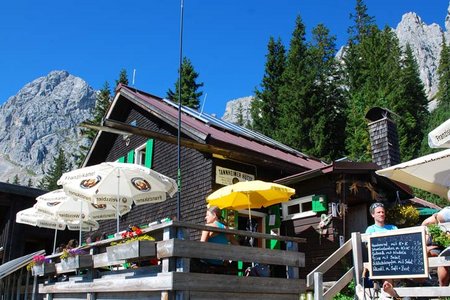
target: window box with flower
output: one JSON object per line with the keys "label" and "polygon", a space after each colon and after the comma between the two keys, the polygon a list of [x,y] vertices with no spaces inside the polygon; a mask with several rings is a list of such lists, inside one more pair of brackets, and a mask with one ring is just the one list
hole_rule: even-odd
{"label": "window box with flower", "polygon": [[141,230],[137,227],[133,226],[126,232],[122,234],[122,240],[118,243],[111,243],[111,246],[106,248],[107,252],[108,260],[113,261],[126,260],[128,261],[139,260],[143,258],[153,257],[156,256],[156,246],[155,239],[149,235],[143,234]]}
{"label": "window box with flower", "polygon": [[35,255],[32,260],[27,266],[27,270],[32,271],[32,275],[34,276],[38,276],[51,275],[56,273],[56,269],[55,264],[46,259],[44,255]]}
{"label": "window box with flower", "polygon": [[61,268],[63,271],[67,271],[86,268],[93,268],[93,262],[92,255],[87,254],[84,250],[80,249],[69,249],[71,250],[64,249],[60,257],[61,261]]}

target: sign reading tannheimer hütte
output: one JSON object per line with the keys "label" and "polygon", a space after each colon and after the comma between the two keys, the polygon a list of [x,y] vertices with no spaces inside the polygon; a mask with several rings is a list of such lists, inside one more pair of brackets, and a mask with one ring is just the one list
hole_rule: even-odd
{"label": "sign reading tannheimer h\u00fctte", "polygon": [[251,181],[255,179],[254,175],[226,168],[218,166],[216,166],[216,180],[215,180],[217,184],[225,185],[229,185],[234,184],[241,181]]}

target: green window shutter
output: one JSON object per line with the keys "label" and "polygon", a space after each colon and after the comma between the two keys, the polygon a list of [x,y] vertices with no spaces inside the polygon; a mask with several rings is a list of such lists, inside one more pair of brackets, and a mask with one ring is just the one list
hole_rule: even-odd
{"label": "green window shutter", "polygon": [[[270,234],[271,230],[276,228],[280,228],[281,224],[280,207],[279,205],[275,205],[268,208],[269,215],[266,219],[266,233]],[[277,240],[266,240],[266,248],[273,249],[280,249],[280,242]],[[275,219],[275,223],[273,225],[269,225],[270,215],[274,215]]]}
{"label": "green window shutter", "polygon": [[146,144],[145,162],[145,167],[152,168],[153,149],[154,141],[153,139],[149,139]]}
{"label": "green window shutter", "polygon": [[134,163],[134,158],[135,152],[134,150],[130,150],[132,151],[128,152],[127,157],[127,163]]}
{"label": "green window shutter", "polygon": [[118,161],[118,162],[123,163],[125,163],[125,157],[123,156],[119,158]]}

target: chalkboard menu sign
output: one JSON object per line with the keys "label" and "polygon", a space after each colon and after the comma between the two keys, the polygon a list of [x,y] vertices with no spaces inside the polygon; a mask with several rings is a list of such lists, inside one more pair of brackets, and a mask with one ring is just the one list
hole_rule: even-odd
{"label": "chalkboard menu sign", "polygon": [[375,233],[369,236],[369,244],[368,242],[369,254],[370,276],[372,279],[383,278],[421,278],[428,277],[428,262],[426,253],[425,234],[425,227],[415,227],[405,229],[393,230],[381,233]]}

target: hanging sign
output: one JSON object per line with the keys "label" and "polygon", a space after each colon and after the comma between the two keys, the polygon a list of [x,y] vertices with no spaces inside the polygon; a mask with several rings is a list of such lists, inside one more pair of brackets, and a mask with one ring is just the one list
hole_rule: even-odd
{"label": "hanging sign", "polygon": [[216,166],[216,177],[215,182],[218,184],[225,185],[229,185],[242,181],[251,181],[255,179],[254,175],[226,168],[218,166]]}

